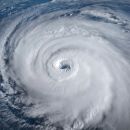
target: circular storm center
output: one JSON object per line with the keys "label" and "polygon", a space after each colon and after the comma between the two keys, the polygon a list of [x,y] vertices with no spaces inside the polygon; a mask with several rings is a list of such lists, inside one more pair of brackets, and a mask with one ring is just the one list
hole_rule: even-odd
{"label": "circular storm center", "polygon": [[61,81],[68,79],[71,77],[75,76],[74,75],[77,71],[77,65],[76,67],[77,62],[76,64],[73,60],[64,58],[62,57],[56,57],[58,58],[54,57],[56,58],[52,57],[55,59],[50,59],[47,65],[48,75],[53,79]]}
{"label": "circular storm center", "polygon": [[70,61],[64,60],[63,60],[57,63],[58,70],[59,69],[61,69],[59,70],[64,72],[65,71],[66,72],[71,71],[72,67],[70,63],[68,62]]}

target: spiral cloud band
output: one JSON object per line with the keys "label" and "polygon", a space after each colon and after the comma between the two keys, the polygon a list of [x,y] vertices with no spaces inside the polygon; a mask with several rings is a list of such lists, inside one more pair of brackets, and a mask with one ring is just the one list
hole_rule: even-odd
{"label": "spiral cloud band", "polygon": [[86,1],[83,3],[78,1],[59,1],[57,0],[34,6],[3,19],[0,24],[0,61],[1,87],[0,91],[1,103],[0,108],[1,116],[4,116],[4,120],[0,120],[2,125],[1,128],[9,127],[5,125],[9,120],[9,126],[15,123],[18,130],[26,129],[45,130],[98,130],[130,130],[130,82],[129,78],[130,74],[130,50],[129,16],[121,9],[113,5],[113,9],[108,6],[102,6],[102,2],[98,3],[94,2],[89,5]]}

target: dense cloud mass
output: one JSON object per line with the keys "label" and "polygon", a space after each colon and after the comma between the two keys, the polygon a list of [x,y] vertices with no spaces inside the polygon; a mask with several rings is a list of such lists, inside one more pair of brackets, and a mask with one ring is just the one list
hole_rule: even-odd
{"label": "dense cloud mass", "polygon": [[[130,1],[111,1],[81,0],[55,0],[42,2],[39,0],[35,2],[32,0],[23,1],[23,3],[16,0],[16,5],[13,5],[13,8],[5,8],[3,4],[0,10],[0,129],[3,130],[82,130],[130,130],[130,56]],[[5,3],[6,6],[11,4]]]}

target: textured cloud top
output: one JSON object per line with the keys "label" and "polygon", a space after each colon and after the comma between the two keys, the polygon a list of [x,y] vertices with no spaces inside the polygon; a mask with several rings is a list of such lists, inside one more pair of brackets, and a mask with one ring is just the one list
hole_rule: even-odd
{"label": "textured cloud top", "polygon": [[130,18],[129,20],[130,3],[126,2],[100,1],[102,2],[88,1],[81,1],[77,0],[73,1],[64,1],[55,0],[48,2],[29,5],[30,7],[9,15],[5,18],[3,14],[0,24],[0,90],[0,129],[23,130],[23,129],[34,130],[116,130],[130,130],[130,82],[129,78],[130,74],[130,31]]}

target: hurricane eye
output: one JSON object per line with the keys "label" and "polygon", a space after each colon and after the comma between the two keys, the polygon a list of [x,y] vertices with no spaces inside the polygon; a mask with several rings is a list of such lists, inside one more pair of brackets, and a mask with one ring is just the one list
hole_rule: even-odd
{"label": "hurricane eye", "polygon": [[71,65],[65,60],[63,61],[61,61],[59,65],[59,69],[62,71],[68,72],[66,71],[71,71]]}
{"label": "hurricane eye", "polygon": [[56,80],[60,81],[69,80],[73,77],[74,78],[77,74],[78,69],[78,65],[76,61],[74,60],[72,60],[68,58],[58,57],[54,55],[52,58],[50,58],[48,62],[46,68],[47,66],[47,72],[49,77],[52,77],[50,78]]}
{"label": "hurricane eye", "polygon": [[65,64],[63,63],[60,65],[60,69],[66,71],[70,71],[71,69],[71,68],[69,64]]}

